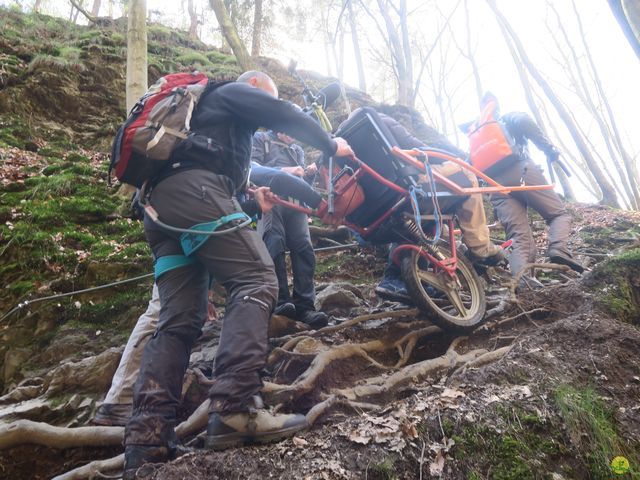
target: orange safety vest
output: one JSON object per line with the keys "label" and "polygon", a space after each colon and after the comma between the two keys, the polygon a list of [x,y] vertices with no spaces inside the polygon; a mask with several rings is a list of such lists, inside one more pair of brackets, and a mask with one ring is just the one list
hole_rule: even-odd
{"label": "orange safety vest", "polygon": [[480,118],[471,126],[468,132],[470,152],[470,162],[476,168],[484,172],[490,169],[509,157],[514,158],[516,152],[515,143],[505,126],[498,118],[497,109],[497,102],[494,100],[488,102],[482,110]]}

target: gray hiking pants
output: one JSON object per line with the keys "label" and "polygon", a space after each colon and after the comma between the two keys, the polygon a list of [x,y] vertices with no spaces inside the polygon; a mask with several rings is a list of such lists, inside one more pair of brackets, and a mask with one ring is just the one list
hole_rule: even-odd
{"label": "gray hiking pants", "polygon": [[133,401],[133,386],[138,376],[144,348],[149,339],[156,330],[159,318],[160,308],[160,299],[157,285],[154,284],[151,298],[146,311],[139,317],[135,326],[129,337],[116,371],[113,377],[111,386],[104,400],[104,403],[111,404],[131,404]]}
{"label": "gray hiking pants", "polygon": [[[198,260],[198,264],[169,271],[157,280],[161,306],[158,328],[145,347],[139,376],[134,387],[133,415],[125,429],[125,445],[166,445],[173,440],[177,406],[180,400],[183,378],[192,349],[207,315],[207,294],[210,274],[227,290],[227,304],[213,371],[215,382],[210,391],[211,411],[227,413],[246,410],[248,400],[262,388],[260,373],[266,361],[268,319],[276,303],[277,287],[272,261],[263,243],[254,231],[244,228],[229,234],[212,237],[193,254]],[[233,193],[232,183],[227,177],[204,170],[195,169],[178,173],[162,181],[151,193],[151,203],[165,223],[176,227],[187,228],[240,210]],[[145,222],[146,235],[155,257],[180,254],[179,234],[163,229],[146,217]]]}
{"label": "gray hiking pants", "polygon": [[[567,212],[561,199],[553,190],[542,190],[525,192],[513,192],[507,195],[499,194],[492,194],[491,201],[497,217],[505,228],[506,238],[513,240],[512,252],[509,256],[510,272],[515,276],[523,267],[527,263],[535,263],[537,251],[536,246],[529,223],[527,208],[531,208],[540,214],[549,226],[548,239],[548,251],[554,250],[568,253],[567,242],[571,229],[571,217]],[[492,176],[496,181],[506,186],[518,186],[524,173],[525,185],[540,185],[547,184],[541,168],[530,160],[516,162],[498,174]]]}
{"label": "gray hiking pants", "polygon": [[[311,242],[308,224],[308,215],[282,206],[275,206],[270,213],[264,215],[258,223],[258,231],[261,235],[274,262],[276,275],[278,280],[278,305],[288,302],[294,303],[298,313],[308,310],[314,310],[315,294],[314,278],[316,262],[315,253]],[[289,293],[285,255],[286,247],[290,252],[293,280],[293,295]]]}

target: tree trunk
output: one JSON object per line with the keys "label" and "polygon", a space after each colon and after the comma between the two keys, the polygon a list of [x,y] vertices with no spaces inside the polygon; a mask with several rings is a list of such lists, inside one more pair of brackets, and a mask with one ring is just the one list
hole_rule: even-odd
{"label": "tree trunk", "polygon": [[610,7],[629,43],[640,60],[640,3],[636,0],[609,0]]}
{"label": "tree trunk", "polygon": [[238,64],[244,71],[251,70],[253,65],[250,55],[238,34],[235,26],[231,20],[228,12],[222,0],[209,0],[209,4],[214,11],[223,35],[229,45],[235,56]]}
{"label": "tree trunk", "polygon": [[[606,95],[591,53],[575,1],[572,0],[572,5],[576,18],[578,24],[582,42],[591,71],[592,76],[599,97],[606,110],[609,125],[605,127],[602,125],[607,121],[601,117],[600,110],[595,108],[589,94],[585,96],[593,106],[593,112],[598,114],[597,119],[601,128],[605,140],[611,139],[615,146],[623,162],[627,175],[626,175],[629,186],[632,193],[630,199],[632,204],[635,203],[635,209],[640,209],[640,176],[635,166],[634,161],[625,148],[617,125],[616,118]],[[638,19],[638,26],[640,29],[640,6],[636,1],[635,14]],[[575,56],[573,48],[571,53]]]}
{"label": "tree trunk", "polygon": [[[407,52],[410,60],[410,49],[408,44],[404,44],[399,36],[395,25],[390,17],[388,4],[383,0],[377,0],[378,7],[381,15],[384,20],[387,33],[389,47],[392,60],[398,88],[398,94],[397,103],[403,105],[412,106],[414,96],[412,90],[413,85],[412,70],[407,64]],[[406,32],[406,15],[405,18],[400,17],[401,26],[401,30],[403,37]],[[401,3],[399,12],[403,12],[403,4],[405,16],[406,14],[406,0],[400,0]]]}
{"label": "tree trunk", "polygon": [[187,6],[188,10],[189,19],[190,19],[189,33],[189,37],[194,40],[198,40],[198,17],[196,9],[194,4],[194,0],[188,0]]}
{"label": "tree trunk", "polygon": [[362,59],[361,49],[360,49],[357,26],[351,0],[346,0],[348,9],[348,13],[353,45],[355,59],[358,72],[359,84],[359,88],[362,92],[366,92],[366,85],[365,74]]}
{"label": "tree trunk", "polygon": [[601,203],[612,207],[619,208],[619,203],[614,189],[607,179],[602,171],[597,164],[578,129],[569,112],[555,93],[547,81],[534,66],[527,55],[524,47],[515,32],[506,19],[498,9],[494,0],[486,0],[496,16],[498,21],[503,24],[508,34],[513,41],[515,47],[523,63],[531,75],[542,89],[569,131],[577,147],[585,161],[589,167],[601,188],[603,195]]}
{"label": "tree trunk", "polygon": [[327,72],[329,76],[333,76],[333,63],[331,60],[331,48],[332,42],[331,35],[328,26],[328,14],[327,9],[330,7],[323,2],[320,7],[321,23],[322,33],[323,31],[324,43],[325,59],[327,68]]}
{"label": "tree trunk", "polygon": [[34,13],[40,13],[41,3],[42,5],[42,0],[36,0],[34,3],[33,7],[32,9]]}
{"label": "tree trunk", "polygon": [[261,43],[263,24],[263,0],[255,0],[254,13],[254,19],[252,37],[252,45],[251,56],[256,59],[260,54],[261,48]]}
{"label": "tree trunk", "polygon": [[148,88],[147,67],[147,34],[146,17],[147,11],[146,0],[130,0],[129,4],[127,38],[127,60],[126,83],[126,100],[127,112],[131,109]]}
{"label": "tree trunk", "polygon": [[93,3],[92,7],[91,14],[93,17],[98,17],[101,5],[101,0],[94,0]]}
{"label": "tree trunk", "polygon": [[[512,57],[520,79],[526,99],[528,105],[530,110],[534,116],[536,122],[546,136],[549,136],[540,112],[536,104],[533,96],[532,87],[527,76],[527,74],[523,67],[523,63],[519,57],[517,52],[514,47],[513,41],[509,36],[504,26],[499,21],[499,26],[501,30]],[[549,172],[550,177],[555,172],[557,175],[566,199],[571,202],[575,202],[575,195],[567,177],[563,170],[556,165],[553,164],[554,172]]]}
{"label": "tree trunk", "polygon": [[465,55],[471,65],[479,105],[484,93],[478,66],[475,60],[474,52],[472,51],[471,38],[471,31],[469,17],[468,0],[464,0],[466,33],[466,48],[467,50]]}
{"label": "tree trunk", "polygon": [[75,14],[73,17],[73,22],[76,23],[77,19],[79,13],[82,13],[87,19],[91,23],[95,23],[96,19],[94,15],[85,10],[83,5],[85,0],[69,0],[72,5],[72,15],[75,9]]}
{"label": "tree trunk", "polygon": [[407,92],[408,97],[406,105],[414,108],[415,98],[413,88],[413,68],[411,44],[409,37],[406,0],[400,0],[399,17],[400,27],[402,34],[402,50],[404,57],[405,68],[406,72]]}

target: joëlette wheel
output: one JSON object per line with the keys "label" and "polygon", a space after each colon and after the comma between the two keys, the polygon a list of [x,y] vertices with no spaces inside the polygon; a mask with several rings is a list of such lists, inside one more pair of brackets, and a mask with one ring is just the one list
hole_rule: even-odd
{"label": "jo\u00eblette wheel", "polygon": [[[480,279],[467,259],[461,256],[457,258],[456,280],[451,278],[448,274],[441,269],[434,269],[433,265],[415,251],[412,251],[402,259],[402,272],[408,292],[418,307],[424,312],[430,316],[432,321],[437,325],[448,331],[467,332],[472,330],[482,323],[486,308],[485,292]],[[437,247],[447,258],[452,255],[447,248]]]}

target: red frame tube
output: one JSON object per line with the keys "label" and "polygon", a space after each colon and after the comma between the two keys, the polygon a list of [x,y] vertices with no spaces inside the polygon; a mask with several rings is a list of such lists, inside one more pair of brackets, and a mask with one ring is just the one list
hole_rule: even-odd
{"label": "red frame tube", "polygon": [[406,244],[400,245],[394,249],[391,255],[392,261],[397,264],[399,264],[399,256],[401,252],[409,250],[415,251],[424,258],[430,262],[436,267],[445,271],[451,278],[455,278],[455,273],[457,269],[457,250],[454,236],[453,219],[448,219],[447,221],[449,229],[449,241],[451,248],[451,257],[444,260],[438,260],[421,247],[413,244]]}

